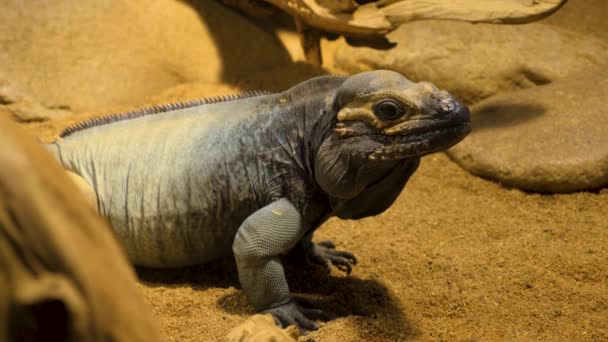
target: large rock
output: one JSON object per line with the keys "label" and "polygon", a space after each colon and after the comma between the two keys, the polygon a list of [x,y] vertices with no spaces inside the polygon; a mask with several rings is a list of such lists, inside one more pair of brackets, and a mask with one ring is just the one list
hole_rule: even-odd
{"label": "large rock", "polygon": [[0,115],[3,115],[2,112],[7,112],[13,118],[21,122],[42,121],[50,119],[67,117],[72,114],[70,111],[63,108],[49,108],[27,95],[20,92],[8,81],[0,75]]}
{"label": "large rock", "polygon": [[463,141],[448,152],[452,159],[471,172],[480,176],[496,180],[507,185],[540,192],[568,192],[608,186],[608,110],[605,102],[608,91],[608,71],[604,69],[595,73],[590,73],[551,84],[492,97],[472,107],[473,132]]}
{"label": "large rock", "polygon": [[23,1],[9,0],[0,4],[0,74],[15,91],[42,104],[47,108],[69,109],[74,112],[99,111],[109,107],[139,105],[147,98],[177,84],[187,82],[237,82],[254,73],[291,62],[289,55],[273,33],[265,30],[215,1],[133,0],[103,0],[81,1],[59,0],[43,1]]}
{"label": "large rock", "polygon": [[159,341],[160,337],[149,306],[144,300],[136,284],[136,278],[126,256],[108,225],[99,218],[67,177],[59,164],[30,137],[4,116],[0,115],[0,236],[0,341]]}
{"label": "large rock", "polygon": [[549,83],[555,80],[596,68],[602,62],[608,60],[608,43],[593,36],[586,36],[558,27],[540,23],[510,26],[442,21],[423,21],[405,24],[388,36],[390,40],[397,42],[397,46],[387,51],[377,50],[365,47],[351,47],[343,41],[338,42],[334,63],[336,67],[352,72],[374,69],[389,69],[398,71],[415,80],[428,80],[448,90],[468,103],[473,103],[498,93]]}

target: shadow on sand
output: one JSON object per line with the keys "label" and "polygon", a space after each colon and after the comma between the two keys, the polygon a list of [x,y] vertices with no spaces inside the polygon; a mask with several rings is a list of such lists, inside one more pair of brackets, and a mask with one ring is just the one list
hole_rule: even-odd
{"label": "shadow on sand", "polygon": [[[360,279],[355,276],[339,276],[327,275],[324,269],[315,265],[307,265],[287,259],[284,263],[287,278],[294,297],[305,305],[322,309],[331,320],[343,317],[355,316],[356,332],[362,340],[373,340],[374,336],[389,336],[393,341],[416,336],[415,330],[405,316],[397,301],[383,284],[373,279]],[[202,265],[175,269],[158,269],[140,268],[136,269],[140,281],[151,287],[158,285],[172,287],[187,284],[197,291],[216,287],[224,288],[234,287],[240,290],[222,296],[217,303],[218,307],[227,312],[239,315],[250,315],[254,313],[240,288],[235,263],[229,258]],[[392,327],[389,332],[386,327]]]}
{"label": "shadow on sand", "polygon": [[226,258],[224,259],[216,260],[206,264],[179,268],[163,269],[140,267],[135,268],[137,275],[140,281],[148,286],[153,287],[157,285],[172,287],[172,285],[177,286],[189,285],[194,289],[204,289],[214,287],[224,288],[233,287],[240,287],[239,283],[236,266],[232,259]]}
{"label": "shadow on sand", "polygon": [[333,274],[340,274],[339,276],[327,275],[322,267],[314,265],[303,265],[293,263],[286,267],[288,279],[291,286],[291,291],[301,297],[305,303],[309,303],[314,307],[321,309],[332,319],[351,316],[354,320],[355,331],[361,341],[377,340],[380,335],[383,339],[395,341],[415,337],[417,332],[407,318],[397,299],[393,297],[388,288],[378,280],[372,279],[361,279],[355,276],[344,276],[334,268]]}

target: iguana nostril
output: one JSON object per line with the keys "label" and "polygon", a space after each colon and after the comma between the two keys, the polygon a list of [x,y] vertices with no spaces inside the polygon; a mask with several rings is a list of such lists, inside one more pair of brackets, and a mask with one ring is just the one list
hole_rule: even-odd
{"label": "iguana nostril", "polygon": [[457,105],[457,103],[451,98],[445,98],[440,101],[440,107],[443,112],[450,112],[456,109]]}

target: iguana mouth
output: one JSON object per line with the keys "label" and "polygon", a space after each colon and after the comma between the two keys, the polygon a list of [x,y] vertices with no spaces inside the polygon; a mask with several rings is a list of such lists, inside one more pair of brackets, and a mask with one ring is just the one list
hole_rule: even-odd
{"label": "iguana mouth", "polygon": [[388,135],[382,135],[384,141],[387,145],[376,148],[367,158],[371,160],[382,160],[403,159],[415,156],[421,156],[449,148],[464,138],[471,130],[471,126],[469,122],[455,124],[447,122],[436,125],[426,125],[414,128],[413,130],[407,130],[400,134]]}
{"label": "iguana mouth", "polygon": [[411,125],[402,125],[401,130],[390,134],[362,122],[342,123],[338,124],[334,131],[341,139],[368,137],[374,144],[359,152],[365,158],[372,160],[390,160],[403,159],[418,155],[420,156],[448,148],[460,141],[471,131],[470,121],[458,121],[454,124],[454,120],[438,120],[426,119],[411,122]]}

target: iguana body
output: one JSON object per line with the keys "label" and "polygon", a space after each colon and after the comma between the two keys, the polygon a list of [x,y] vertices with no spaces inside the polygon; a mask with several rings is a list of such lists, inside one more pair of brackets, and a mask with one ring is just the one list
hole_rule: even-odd
{"label": "iguana body", "polygon": [[282,93],[252,96],[198,105],[176,105],[101,119],[68,129],[61,140],[48,147],[66,168],[82,177],[94,192],[99,212],[109,220],[135,265],[170,267],[203,263],[219,257],[234,254],[242,287],[252,305],[258,310],[272,312],[282,325],[296,324],[307,329],[315,329],[317,325],[306,316],[313,318],[320,312],[300,307],[291,301],[280,258],[299,244],[310,260],[326,265],[330,263],[348,271],[355,260],[351,253],[335,251],[330,243],[314,244],[311,240],[313,231],[331,215],[353,219],[379,214],[392,204],[417,166],[422,155],[447,148],[462,139],[470,131],[468,109],[448,94],[427,83],[412,83],[399,74],[387,71],[376,71],[350,76],[328,76],[308,80]]}

